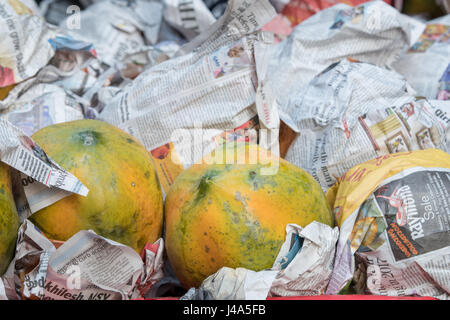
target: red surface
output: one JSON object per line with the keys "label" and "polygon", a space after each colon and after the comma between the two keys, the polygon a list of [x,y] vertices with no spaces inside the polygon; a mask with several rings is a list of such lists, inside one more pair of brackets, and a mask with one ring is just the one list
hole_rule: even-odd
{"label": "red surface", "polygon": [[266,300],[438,300],[431,297],[393,297],[387,296],[365,295],[322,295],[320,296],[305,296],[283,297],[270,297]]}
{"label": "red surface", "polygon": [[[267,300],[439,300],[431,297],[393,297],[387,296],[365,295],[321,295],[319,296],[303,296],[281,297],[268,297]],[[178,300],[178,297],[163,297],[165,298],[143,299],[145,298],[135,299],[136,300]]]}

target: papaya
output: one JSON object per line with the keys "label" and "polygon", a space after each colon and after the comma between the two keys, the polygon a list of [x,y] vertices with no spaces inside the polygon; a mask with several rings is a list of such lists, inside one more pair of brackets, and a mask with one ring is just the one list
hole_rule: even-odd
{"label": "papaya", "polygon": [[[286,237],[286,225],[292,223],[304,227],[315,220],[333,227],[334,219],[329,205],[321,188],[311,175],[292,164],[261,148],[257,145],[238,144],[221,146],[201,161],[184,170],[176,179],[168,191],[165,204],[165,235],[167,256],[175,274],[185,288],[198,287],[204,279],[224,266],[232,268],[241,267],[256,271],[271,268]],[[276,166],[276,172],[263,171]]]}
{"label": "papaya", "polygon": [[33,214],[29,219],[48,237],[54,240],[65,241],[81,230],[92,230],[102,236],[132,247],[139,253],[147,242],[155,242],[162,235],[163,211],[163,201],[161,188],[150,155],[142,144],[132,136],[118,128],[105,122],[96,120],[78,120],[52,125],[39,130],[32,137],[53,160],[80,180],[89,190],[89,194],[85,197],[76,194],[72,194]]}
{"label": "papaya", "polygon": [[404,2],[403,0],[404,4],[402,8],[402,13],[409,15],[425,15],[428,19],[432,19],[437,18],[446,14],[444,10],[444,4],[440,5],[437,1],[409,0]]}
{"label": "papaya", "polygon": [[19,218],[13,196],[12,189],[11,176],[10,167],[0,162],[0,277],[5,272],[12,259],[14,254],[17,237],[19,226]]}

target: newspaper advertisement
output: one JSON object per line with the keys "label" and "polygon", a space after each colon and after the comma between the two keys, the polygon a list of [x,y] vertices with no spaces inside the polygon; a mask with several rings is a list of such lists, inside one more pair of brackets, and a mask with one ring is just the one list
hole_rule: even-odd
{"label": "newspaper advertisement", "polygon": [[436,117],[432,106],[424,99],[416,99],[403,78],[395,72],[364,63],[344,61],[332,66],[313,80],[308,87],[291,98],[284,111],[291,115],[293,129],[299,133],[288,149],[285,159],[308,171],[321,185],[324,191],[333,185],[340,176],[356,165],[381,155],[399,152],[431,148],[439,148],[445,150],[446,146],[445,128]]}
{"label": "newspaper advertisement", "polygon": [[338,227],[333,228],[315,221],[303,228],[294,224],[287,224],[286,229],[286,238],[271,269],[256,272],[243,268],[232,269],[224,266],[219,271],[205,279],[199,288],[191,288],[181,299],[186,300],[264,300],[269,296],[290,296],[319,295],[324,293],[331,275],[335,251],[335,247],[339,234]]}
{"label": "newspaper advertisement", "polygon": [[7,294],[9,299],[75,300],[126,300],[143,296],[162,276],[164,242],[162,238],[158,240],[153,244],[147,244],[143,251],[141,256],[131,248],[111,240],[102,237],[89,230],[84,230],[79,232],[62,244],[48,240],[30,221],[26,220],[20,228],[15,258],[3,277],[4,281],[9,284]]}
{"label": "newspaper advertisement", "polygon": [[[100,118],[119,127],[139,139],[150,152],[156,164],[158,175],[165,190],[182,170],[199,160],[214,149],[223,140],[246,139],[245,134],[246,129],[256,129],[262,123],[272,129],[278,126],[277,113],[272,111],[273,105],[257,107],[256,94],[260,80],[259,71],[264,69],[265,61],[264,53],[272,44],[273,37],[261,32],[255,32],[260,26],[257,20],[253,19],[257,12],[265,10],[271,4],[264,0],[255,2],[241,1],[230,1],[228,13],[223,17],[240,26],[236,34],[228,35],[220,31],[225,20],[218,20],[210,38],[193,40],[201,42],[199,49],[161,63],[143,72],[129,85],[116,95],[100,114]],[[271,18],[274,10],[270,7],[270,11],[258,16]],[[262,122],[260,113],[266,111]],[[238,16],[232,19],[230,14]],[[249,15],[248,21],[243,19]]]}
{"label": "newspaper advertisement", "polygon": [[409,48],[407,52],[403,53],[393,66],[395,70],[404,75],[407,80],[416,91],[417,89],[418,94],[429,99],[450,100],[450,14],[441,18],[437,21],[432,21],[428,22],[425,29],[418,40]]}
{"label": "newspaper advertisement", "polygon": [[29,8],[19,0],[9,0],[0,2],[0,30],[2,30],[0,37],[0,87],[3,87],[18,83],[36,74],[38,70],[47,64],[55,53],[48,40],[55,36],[55,31],[49,28],[44,19],[38,15],[34,14],[30,8]]}
{"label": "newspaper advertisement", "polygon": [[448,222],[448,214],[450,210],[450,155],[434,148],[376,158],[353,168],[341,179],[330,197],[335,199],[333,206],[340,232],[332,278],[327,289],[327,294],[337,294],[351,279],[357,294],[368,294],[392,296],[429,296],[441,299],[449,299],[450,289],[450,279],[448,275],[450,228]]}

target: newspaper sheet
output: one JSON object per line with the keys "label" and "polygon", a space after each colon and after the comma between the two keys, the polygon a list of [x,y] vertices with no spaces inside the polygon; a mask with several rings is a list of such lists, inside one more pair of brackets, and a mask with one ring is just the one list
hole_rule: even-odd
{"label": "newspaper sheet", "polygon": [[49,27],[42,17],[36,14],[19,0],[11,0],[0,2],[0,29],[2,32],[0,35],[0,87],[8,86],[22,81],[36,74],[38,70],[47,64],[54,54],[54,50],[48,41],[56,35],[55,31]]}
{"label": "newspaper sheet", "polygon": [[[213,150],[222,139],[235,139],[249,128],[254,128],[261,122],[271,128],[277,128],[278,119],[270,119],[278,116],[270,103],[265,107],[255,105],[265,101],[260,93],[260,99],[256,99],[258,85],[261,81],[259,71],[264,69],[267,59],[265,55],[272,43],[272,36],[255,31],[273,16],[274,10],[268,1],[239,1],[230,1],[227,13],[205,33],[196,38],[181,49],[185,53],[155,66],[145,71],[131,83],[115,96],[100,114],[100,118],[121,128],[138,138],[151,153],[155,161],[159,177],[165,190],[184,168],[194,163]],[[199,46],[193,51],[188,48]],[[232,134],[226,135],[229,130]]]}
{"label": "newspaper sheet", "polygon": [[[261,29],[264,30],[273,32],[278,42],[284,40],[292,31],[295,27],[312,16],[323,10],[340,3],[353,6],[357,6],[370,0],[289,0],[271,0],[278,13],[277,17],[272,20]],[[391,0],[385,0],[386,3],[391,3]]]}
{"label": "newspaper sheet", "polygon": [[141,256],[131,248],[100,236],[91,231],[85,230],[79,232],[63,244],[49,240],[27,219],[20,227],[15,257],[2,279],[6,287],[6,292],[9,299],[76,300],[118,300],[142,297],[162,276],[164,242],[162,238],[158,240],[153,244],[147,244]]}
{"label": "newspaper sheet", "polygon": [[20,226],[16,243],[15,255],[6,272],[1,278],[5,286],[6,296],[8,300],[18,300],[24,297],[31,297],[31,295],[38,295],[45,283],[45,276],[49,255],[56,249],[52,242],[42,235],[38,229],[33,226],[31,222],[25,220]]}

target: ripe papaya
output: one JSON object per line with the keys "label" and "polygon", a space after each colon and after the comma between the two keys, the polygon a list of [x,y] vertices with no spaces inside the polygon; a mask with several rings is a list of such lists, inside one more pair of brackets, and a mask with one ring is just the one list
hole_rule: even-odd
{"label": "ripe papaya", "polygon": [[51,239],[65,241],[79,231],[91,229],[100,235],[129,246],[140,252],[147,242],[154,242],[161,236],[163,219],[163,202],[162,193],[150,155],[142,144],[132,136],[118,128],[105,122],[96,120],[78,120],[48,126],[36,132],[32,137],[53,160],[80,180],[89,190],[87,197],[73,194],[33,214],[29,219]]}
{"label": "ripe papaya", "polygon": [[[309,173],[255,145],[247,145],[217,148],[208,158],[182,172],[168,191],[165,206],[165,234],[167,255],[177,277],[185,288],[198,287],[204,279],[224,266],[232,268],[242,267],[256,271],[271,268],[286,237],[285,226],[291,223],[304,227],[315,220],[334,227],[334,220],[330,207],[320,186]],[[271,168],[277,167],[277,171],[265,170]],[[226,159],[233,159],[235,163],[229,163]],[[258,154],[257,161],[251,154]],[[220,160],[214,163],[210,159]]]}
{"label": "ripe papaya", "polygon": [[10,168],[6,165],[0,162],[0,276],[5,272],[13,257],[15,248],[19,225],[19,219],[12,192],[11,175]]}

